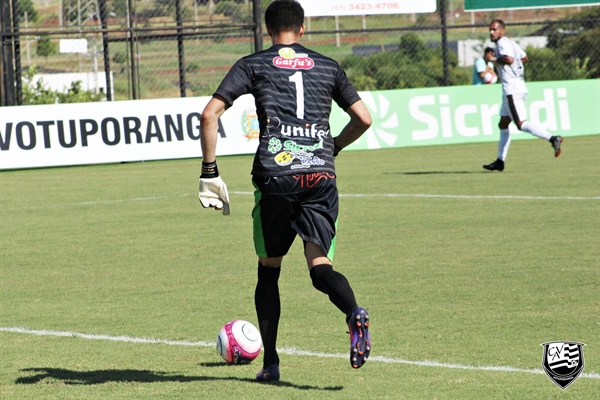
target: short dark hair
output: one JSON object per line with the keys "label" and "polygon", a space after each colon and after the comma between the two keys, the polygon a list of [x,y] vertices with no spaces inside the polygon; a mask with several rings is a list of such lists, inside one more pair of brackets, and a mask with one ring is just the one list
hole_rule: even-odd
{"label": "short dark hair", "polygon": [[271,30],[275,34],[288,31],[293,31],[298,34],[304,22],[304,11],[300,3],[294,0],[275,0],[269,5],[265,11],[265,23]]}
{"label": "short dark hair", "polygon": [[484,50],[484,55],[490,52],[495,52],[494,48],[490,47],[486,47]]}
{"label": "short dark hair", "polygon": [[499,19],[495,19],[490,23],[494,23],[494,22],[498,23],[499,26],[503,29],[505,29],[505,24],[503,20]]}

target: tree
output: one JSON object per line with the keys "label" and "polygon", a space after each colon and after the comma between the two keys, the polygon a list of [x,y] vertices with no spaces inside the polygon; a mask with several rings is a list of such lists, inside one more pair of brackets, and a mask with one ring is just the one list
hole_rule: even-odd
{"label": "tree", "polygon": [[[548,48],[554,51],[558,59],[567,65],[567,69],[571,68],[576,69],[584,68],[587,73],[586,78],[600,78],[600,25],[596,22],[600,16],[600,7],[591,7],[581,12],[564,18],[564,24],[553,25],[548,36]],[[587,20],[589,21],[573,23],[569,20],[581,20]],[[580,74],[585,71],[579,71]]]}
{"label": "tree", "polygon": [[[345,58],[341,63],[353,84],[359,90],[381,90],[443,86],[444,82],[441,48],[431,49],[414,33],[407,33],[400,38],[400,51],[376,53],[367,57],[354,55]],[[450,84],[455,85],[470,84],[470,72],[457,67],[458,61],[457,55],[450,51],[448,55],[450,70]]]}
{"label": "tree", "polygon": [[38,79],[34,84],[33,79],[39,69],[33,65],[23,74],[23,104],[28,105],[66,103],[97,102],[104,100],[105,97],[103,93],[96,94],[92,91],[81,90],[81,81],[73,82],[66,93],[52,90],[45,85],[42,79]]}
{"label": "tree", "polygon": [[38,56],[42,56],[46,58],[46,63],[48,57],[54,55],[58,53],[58,46],[47,37],[41,37],[37,42],[37,46],[36,53]]}
{"label": "tree", "polygon": [[35,9],[33,4],[31,0],[19,0],[19,7],[18,12],[20,21],[25,21],[25,12],[27,12],[27,18],[29,22],[34,22],[39,19],[39,15]]}

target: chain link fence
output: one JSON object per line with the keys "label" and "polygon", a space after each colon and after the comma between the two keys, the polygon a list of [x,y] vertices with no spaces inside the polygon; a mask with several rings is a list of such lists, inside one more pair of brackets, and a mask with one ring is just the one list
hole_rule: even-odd
{"label": "chain link fence", "polygon": [[[262,31],[262,15],[254,12],[265,9],[270,0],[3,0],[0,8],[1,38],[2,105],[184,97],[211,95],[236,59],[270,45],[270,40]],[[488,25],[492,19],[501,18],[506,22],[508,36],[518,41],[528,54],[530,61],[526,66],[526,80],[532,81],[575,79],[596,79],[600,77],[600,7],[580,7],[469,13],[462,10],[462,1],[449,1],[439,5],[446,13],[306,18],[307,31],[301,44],[335,58],[346,70],[353,84],[360,90],[377,90],[471,84],[474,61],[489,43]]]}

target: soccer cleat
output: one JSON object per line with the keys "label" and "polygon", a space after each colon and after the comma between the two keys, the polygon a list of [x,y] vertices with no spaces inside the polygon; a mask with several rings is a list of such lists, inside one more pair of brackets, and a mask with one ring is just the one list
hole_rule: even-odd
{"label": "soccer cleat", "polygon": [[561,145],[564,140],[562,136],[552,136],[550,140],[552,146],[555,151],[555,157],[559,157],[561,153]]}
{"label": "soccer cleat", "polygon": [[350,362],[353,368],[360,368],[366,361],[369,356],[371,348],[371,342],[368,328],[369,326],[369,316],[366,309],[358,307],[353,310],[350,316],[348,323],[350,336]]}
{"label": "soccer cleat", "polygon": [[279,367],[277,364],[273,364],[271,365],[265,369],[263,368],[256,376],[256,380],[263,382],[278,381],[279,381],[280,377]]}
{"label": "soccer cleat", "polygon": [[503,171],[504,169],[504,161],[499,159],[498,159],[492,163],[485,165],[483,165],[483,168],[487,170],[492,171],[496,170],[499,171]]}

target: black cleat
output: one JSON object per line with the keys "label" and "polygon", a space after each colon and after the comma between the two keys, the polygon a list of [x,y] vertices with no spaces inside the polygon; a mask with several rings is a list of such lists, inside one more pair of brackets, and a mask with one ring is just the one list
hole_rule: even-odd
{"label": "black cleat", "polygon": [[265,369],[261,369],[261,370],[256,376],[256,380],[263,382],[279,381],[280,377],[279,367],[277,364],[273,364],[271,365]]}
{"label": "black cleat", "polygon": [[504,169],[504,161],[499,159],[497,159],[497,160],[490,164],[484,165],[483,166],[484,169],[491,171],[503,171]]}
{"label": "black cleat", "polygon": [[550,140],[552,146],[555,152],[555,157],[559,157],[561,153],[561,145],[564,140],[562,136],[552,136]]}
{"label": "black cleat", "polygon": [[369,331],[369,314],[364,308],[358,307],[353,310],[350,316],[348,322],[351,346],[350,347],[350,360],[352,367],[356,369],[361,367],[367,360],[370,354],[371,346],[371,341]]}

